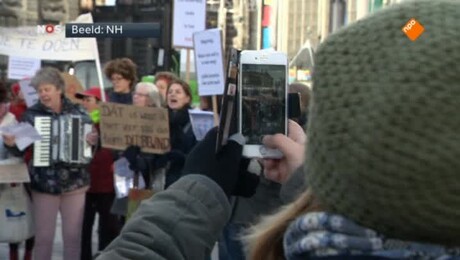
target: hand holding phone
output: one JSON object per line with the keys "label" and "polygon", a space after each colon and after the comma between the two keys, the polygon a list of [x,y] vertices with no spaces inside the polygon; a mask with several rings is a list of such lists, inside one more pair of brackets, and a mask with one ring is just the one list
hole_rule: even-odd
{"label": "hand holding phone", "polygon": [[288,180],[294,171],[301,167],[304,161],[306,135],[301,126],[292,120],[289,120],[289,125],[288,127],[289,135],[287,136],[279,134],[275,135],[269,135],[264,137],[263,143],[268,147],[280,150],[283,154],[283,158],[279,159],[263,159],[264,176],[268,179],[279,183],[283,183]]}
{"label": "hand holding phone", "polygon": [[242,51],[240,57],[239,90],[239,131],[246,139],[246,143],[243,148],[243,156],[251,158],[281,158],[283,155],[279,150],[266,147],[262,144],[262,140],[265,135],[271,135],[279,133],[287,135],[287,72],[288,62],[287,57],[284,53],[271,51]]}

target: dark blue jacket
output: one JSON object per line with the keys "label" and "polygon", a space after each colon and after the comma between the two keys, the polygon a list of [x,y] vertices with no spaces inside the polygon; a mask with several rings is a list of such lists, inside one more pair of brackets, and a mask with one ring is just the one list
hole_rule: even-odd
{"label": "dark blue jacket", "polygon": [[181,176],[181,172],[185,161],[185,157],[191,150],[197,142],[191,125],[188,111],[189,107],[184,108],[176,111],[169,109],[169,118],[170,136],[171,152],[167,159],[169,163],[168,170],[166,174],[166,187],[167,187],[176,181]]}

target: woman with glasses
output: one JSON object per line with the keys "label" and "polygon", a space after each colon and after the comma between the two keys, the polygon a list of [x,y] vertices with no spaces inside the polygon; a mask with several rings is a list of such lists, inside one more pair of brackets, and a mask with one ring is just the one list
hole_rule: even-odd
{"label": "woman with glasses", "polygon": [[[145,185],[147,189],[152,189],[156,192],[164,189],[165,176],[164,172],[157,169],[161,168],[157,166],[157,159],[161,156],[156,154],[146,153],[141,152],[141,148],[135,145],[131,145],[124,150],[122,156],[126,158],[129,163],[130,169],[136,173],[140,173],[143,178]],[[161,108],[162,102],[161,94],[155,84],[146,82],[140,82],[135,86],[135,90],[133,93],[132,102],[134,106],[141,107],[154,107]],[[126,216],[128,208],[128,203],[127,199],[121,199],[119,205]]]}
{"label": "woman with glasses", "polygon": [[133,95],[132,99],[133,105],[141,107],[161,107],[161,98],[160,93],[157,87],[153,83],[141,82],[136,85],[135,90],[133,93]]}
{"label": "woman with glasses", "polygon": [[108,92],[108,97],[111,102],[125,104],[132,104],[132,91],[138,79],[137,76],[136,65],[131,59],[127,58],[118,58],[120,59],[115,59],[108,62],[104,69],[106,77],[112,82],[113,88],[112,90]]}
{"label": "woman with glasses", "polygon": [[[140,147],[136,146],[129,146],[123,154],[128,160],[130,163],[130,167],[132,170],[141,172],[145,182],[148,187],[152,186],[151,185],[150,181],[156,167],[154,165],[156,156],[152,154],[140,153]],[[139,107],[155,107],[159,108],[162,107],[162,100],[160,92],[154,83],[141,82],[136,85],[132,100],[133,100],[133,105]]]}
{"label": "woman with glasses", "polygon": [[[104,70],[106,77],[112,82],[113,88],[107,92],[108,99],[110,102],[129,105],[133,103],[133,89],[138,79],[137,76],[136,64],[129,58],[118,58],[108,62],[105,67]],[[120,216],[120,224],[123,225],[125,221],[127,198],[122,198],[120,199],[116,198],[113,203],[111,210],[111,213]],[[115,162],[122,154],[118,151],[113,151],[113,156]]]}

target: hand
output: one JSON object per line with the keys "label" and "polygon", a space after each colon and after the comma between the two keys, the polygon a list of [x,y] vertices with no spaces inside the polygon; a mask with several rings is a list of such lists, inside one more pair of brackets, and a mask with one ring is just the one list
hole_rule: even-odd
{"label": "hand", "polygon": [[139,146],[132,145],[128,147],[127,147],[125,151],[123,152],[122,156],[126,158],[128,161],[130,165],[130,169],[136,172],[137,170],[138,172],[138,156],[140,155],[141,149]]}
{"label": "hand", "polygon": [[259,177],[246,171],[249,161],[242,160],[242,150],[244,142],[243,136],[239,134],[231,136],[228,142],[217,155],[215,152],[217,135],[217,128],[215,127],[209,131],[203,140],[197,144],[187,156],[183,170],[184,174],[201,174],[206,176],[215,181],[223,190],[227,196],[235,195],[248,196],[253,194],[257,186]]}
{"label": "hand", "polygon": [[289,120],[288,131],[288,136],[282,134],[270,135],[265,136],[263,140],[263,144],[268,147],[280,150],[283,154],[282,159],[264,159],[263,162],[265,178],[280,183],[284,183],[289,178],[291,174],[303,164],[304,160],[306,137],[303,129],[298,124],[291,120]]}
{"label": "hand", "polygon": [[97,144],[98,143],[99,135],[97,131],[93,131],[91,132],[86,135],[86,139],[87,143],[93,146]]}
{"label": "hand", "polygon": [[14,147],[16,144],[15,136],[13,135],[3,134],[2,137],[3,137],[3,141],[5,145],[10,147]]}

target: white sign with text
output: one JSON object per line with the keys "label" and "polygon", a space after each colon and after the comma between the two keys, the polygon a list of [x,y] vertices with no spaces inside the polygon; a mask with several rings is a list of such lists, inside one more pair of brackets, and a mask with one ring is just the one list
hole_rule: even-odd
{"label": "white sign with text", "polygon": [[221,29],[211,29],[203,31],[194,34],[195,64],[197,73],[198,89],[199,96],[219,95],[223,94],[225,84],[224,75],[222,54],[221,33]]}
{"label": "white sign with text", "polygon": [[206,0],[174,0],[173,21],[173,35],[172,43],[173,47],[193,48],[193,34],[196,32],[205,30],[206,18]]}
{"label": "white sign with text", "polygon": [[20,89],[23,94],[27,107],[30,107],[37,103],[38,99],[39,99],[38,94],[35,88],[30,85],[31,81],[30,79],[26,79],[19,81]]}
{"label": "white sign with text", "polygon": [[39,70],[41,66],[41,61],[40,59],[30,58],[26,58],[13,56],[9,56],[8,65],[8,73],[7,78],[10,79],[15,79],[20,80],[25,78],[29,78],[33,76],[37,70]]}
{"label": "white sign with text", "polygon": [[213,112],[197,110],[189,110],[190,121],[192,126],[193,131],[195,136],[198,141],[202,140],[204,138],[208,131],[214,127],[214,114]]}
{"label": "white sign with text", "polygon": [[[35,26],[13,27],[0,27],[0,55],[9,55],[14,54],[15,56],[26,57],[43,60],[58,60],[69,61],[94,60],[98,54],[96,47],[96,38],[66,38],[64,29],[57,30],[51,33],[43,31],[43,25]],[[82,23],[92,22],[90,14],[82,14],[73,22]],[[58,27],[63,29],[63,26]]]}

